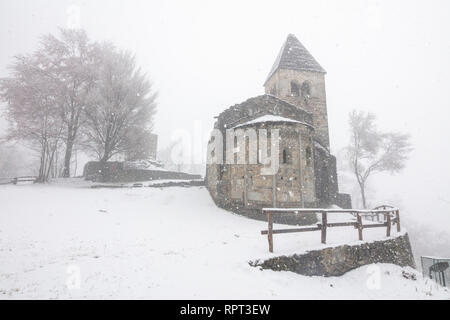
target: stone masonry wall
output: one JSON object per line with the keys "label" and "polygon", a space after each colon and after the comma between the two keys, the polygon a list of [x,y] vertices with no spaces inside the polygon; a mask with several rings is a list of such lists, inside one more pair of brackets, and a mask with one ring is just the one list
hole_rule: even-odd
{"label": "stone masonry wall", "polygon": [[[288,124],[261,124],[256,126],[252,126],[253,129],[258,130],[263,127],[269,131],[278,128],[280,139],[280,147],[278,156],[279,168],[275,177],[271,175],[261,175],[262,164],[241,164],[227,165],[228,169],[228,174],[222,175],[224,180],[229,179],[230,183],[230,199],[240,202],[244,206],[252,208],[258,208],[274,206],[281,207],[301,207],[306,204],[310,206],[315,203],[314,180],[313,160],[311,151],[310,159],[306,159],[306,149],[312,150],[312,137],[309,128],[302,125]],[[287,163],[283,163],[283,151],[285,151],[287,158]],[[249,145],[242,148],[248,152]],[[269,154],[272,152],[269,147]]]}
{"label": "stone masonry wall", "polygon": [[379,263],[390,263],[402,266],[409,266],[415,268],[415,264],[409,239],[408,234],[403,235],[390,239],[364,243],[357,245],[346,245],[310,251],[304,254],[295,254],[291,256],[281,256],[262,261],[251,262],[251,266],[256,266],[277,271],[291,271],[300,274],[310,276],[339,276],[351,270],[368,264]]}
{"label": "stone masonry wall", "polygon": [[141,181],[170,179],[179,180],[187,180],[202,179],[201,175],[162,170],[153,170],[131,169],[124,169],[123,162],[107,162],[102,168],[99,162],[91,161],[86,164],[84,170],[83,175],[87,181],[88,180],[102,182],[137,182]]}
{"label": "stone masonry wall", "polygon": [[[324,73],[320,73],[305,71],[278,69],[273,75],[265,84],[265,90],[266,94],[272,94],[309,112],[313,115],[313,124],[316,130],[316,139],[329,150],[329,135],[326,100],[325,81]],[[301,96],[296,97],[291,95],[291,81],[295,81],[300,87],[306,80],[310,85],[310,95],[308,99]]]}
{"label": "stone masonry wall", "polygon": [[[261,169],[265,166],[261,164],[211,164],[207,166],[206,182],[211,195],[218,205],[228,210],[242,214],[255,219],[266,220],[265,215],[261,215],[261,208],[268,207],[314,207],[316,200],[315,196],[313,146],[313,132],[311,127],[300,124],[286,124],[263,123],[250,126],[254,130],[265,129],[269,132],[273,129],[279,130],[280,143],[279,158],[279,169],[276,175],[261,175]],[[279,217],[275,217],[275,221],[279,223],[296,224],[300,225],[315,223],[316,217],[309,215],[284,215]],[[246,158],[248,158],[249,143],[242,147],[246,152]],[[283,163],[283,149],[287,155],[287,163]],[[271,154],[270,143],[268,153]]]}

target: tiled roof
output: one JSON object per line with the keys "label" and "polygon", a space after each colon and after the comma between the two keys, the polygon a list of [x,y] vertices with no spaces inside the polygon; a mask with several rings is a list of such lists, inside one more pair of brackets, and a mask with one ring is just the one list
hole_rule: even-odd
{"label": "tiled roof", "polygon": [[312,72],[327,73],[301,43],[293,34],[289,34],[279,53],[275,62],[266,80],[266,83],[276,71],[276,70],[280,69],[314,71]]}

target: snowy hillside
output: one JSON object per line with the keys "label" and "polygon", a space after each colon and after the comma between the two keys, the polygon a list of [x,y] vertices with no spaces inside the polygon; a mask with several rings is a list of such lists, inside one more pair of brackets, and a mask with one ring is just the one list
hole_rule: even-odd
{"label": "snowy hillside", "polygon": [[[259,234],[267,224],[229,213],[215,206],[206,189],[201,187],[183,188],[89,189],[76,184],[63,186],[53,185],[0,186],[0,299],[23,298],[99,298],[198,299],[340,299],[344,298],[407,299],[450,298],[450,292],[423,278],[414,270],[386,264],[366,266],[350,272],[339,278],[308,277],[288,272],[263,271],[248,264],[250,260],[269,257],[279,254],[297,253],[309,249],[322,247],[319,233],[279,235],[275,237],[275,254],[268,254],[267,239]],[[336,228],[329,231],[329,246],[346,242],[356,242],[357,232],[347,228]],[[364,230],[365,240],[377,239],[383,237],[384,228]],[[406,270],[407,275],[414,274],[417,280],[407,279],[402,275]]]}

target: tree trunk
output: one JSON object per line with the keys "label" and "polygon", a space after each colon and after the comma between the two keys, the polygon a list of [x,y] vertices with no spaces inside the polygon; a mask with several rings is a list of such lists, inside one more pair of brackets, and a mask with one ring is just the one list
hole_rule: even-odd
{"label": "tree trunk", "polygon": [[71,163],[72,151],[74,143],[74,139],[75,138],[71,137],[71,132],[66,142],[66,147],[64,161],[64,167],[62,175],[62,177],[66,178],[70,177],[70,167]]}
{"label": "tree trunk", "polygon": [[74,174],[76,177],[77,172],[78,160],[78,153],[76,149],[75,148],[74,154],[75,152],[75,163]]}
{"label": "tree trunk", "polygon": [[41,151],[40,164],[38,177],[36,180],[36,182],[41,183],[45,182],[45,170],[46,166],[47,150],[47,143],[45,139],[44,138],[41,144],[42,148]]}
{"label": "tree trunk", "polygon": [[366,209],[367,209],[366,200],[365,191],[365,187],[364,183],[360,183],[359,185],[360,187],[361,195],[363,204],[363,208]]}
{"label": "tree trunk", "polygon": [[45,174],[44,181],[42,182],[48,182],[51,171],[53,167],[54,158],[57,147],[58,146],[52,146],[51,154],[49,154],[49,157],[47,165],[47,171]]}
{"label": "tree trunk", "polygon": [[62,177],[66,178],[70,177],[70,168],[72,152],[73,143],[68,141],[66,145],[65,155],[64,160],[64,166],[63,170]]}
{"label": "tree trunk", "polygon": [[105,167],[106,167],[106,162],[108,161],[109,157],[107,152],[105,151],[104,155],[102,157],[99,162],[100,168],[100,172],[101,170],[100,176],[101,182],[106,182],[108,179],[108,174]]}

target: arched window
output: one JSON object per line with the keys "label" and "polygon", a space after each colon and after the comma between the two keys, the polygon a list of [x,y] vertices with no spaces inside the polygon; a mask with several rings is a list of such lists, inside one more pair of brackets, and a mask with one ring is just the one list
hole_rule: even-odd
{"label": "arched window", "polygon": [[283,149],[282,154],[282,164],[286,164],[290,163],[289,151],[287,149]]}
{"label": "arched window", "polygon": [[308,99],[310,97],[311,93],[311,85],[309,81],[304,81],[301,87],[301,91],[302,97]]}
{"label": "arched window", "polygon": [[310,147],[308,146],[306,149],[306,158],[307,166],[310,166],[312,161],[312,152]]}
{"label": "arched window", "polygon": [[298,85],[295,81],[291,81],[290,86],[291,84],[291,96],[296,96],[297,98],[300,94],[300,90]]}

